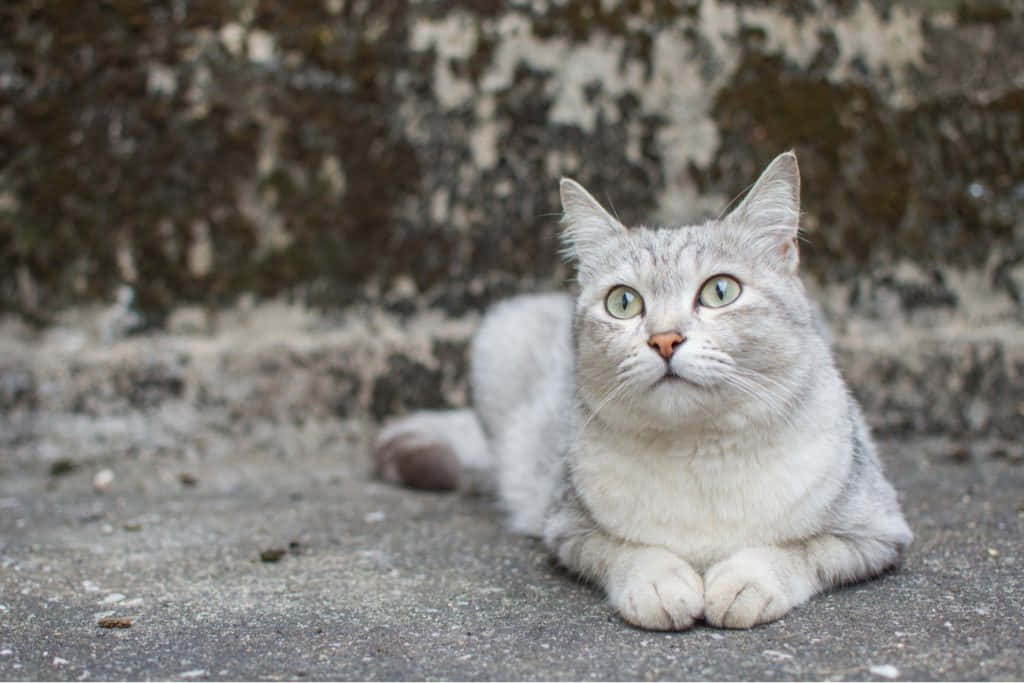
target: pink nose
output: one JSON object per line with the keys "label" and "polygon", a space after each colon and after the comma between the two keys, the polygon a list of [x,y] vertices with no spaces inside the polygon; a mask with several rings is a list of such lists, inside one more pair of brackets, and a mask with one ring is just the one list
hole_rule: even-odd
{"label": "pink nose", "polygon": [[648,345],[657,351],[663,358],[668,359],[672,356],[676,348],[685,341],[685,337],[676,332],[662,332],[650,336],[648,340]]}

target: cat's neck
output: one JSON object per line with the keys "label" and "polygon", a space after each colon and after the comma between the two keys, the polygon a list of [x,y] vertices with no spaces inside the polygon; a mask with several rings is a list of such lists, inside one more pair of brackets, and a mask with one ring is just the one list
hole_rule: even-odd
{"label": "cat's neck", "polygon": [[600,415],[587,417],[585,412],[579,433],[578,443],[600,443],[615,450],[627,453],[680,454],[679,446],[684,443],[687,449],[709,449],[716,450],[726,447],[730,450],[762,445],[767,442],[783,439],[797,428],[781,420],[774,423],[731,425],[724,422],[713,422],[696,417],[671,425],[653,422],[643,426],[629,425],[603,419]]}
{"label": "cat's neck", "polygon": [[577,443],[604,443],[624,452],[647,452],[679,455],[695,451],[718,452],[739,450],[754,451],[785,443],[808,433],[840,429],[847,419],[847,394],[833,366],[825,366],[806,378],[784,406],[766,406],[753,401],[744,410],[713,412],[705,407],[697,407],[671,419],[638,416],[627,409],[610,410],[606,407],[595,414],[582,400],[578,402]]}

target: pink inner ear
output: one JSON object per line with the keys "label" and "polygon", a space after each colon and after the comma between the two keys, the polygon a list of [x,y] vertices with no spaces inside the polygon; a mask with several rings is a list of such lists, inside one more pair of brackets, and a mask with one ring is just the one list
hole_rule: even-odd
{"label": "pink inner ear", "polygon": [[799,265],[799,255],[798,238],[795,237],[790,240],[786,241],[779,245],[778,249],[778,253],[781,259],[788,264],[794,272]]}

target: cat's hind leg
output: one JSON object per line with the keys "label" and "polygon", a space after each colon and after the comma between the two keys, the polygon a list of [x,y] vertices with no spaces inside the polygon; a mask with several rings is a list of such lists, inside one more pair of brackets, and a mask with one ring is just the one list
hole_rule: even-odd
{"label": "cat's hind leg", "polygon": [[375,476],[390,482],[414,488],[430,490],[459,490],[478,491],[490,488],[492,475],[486,437],[476,416],[471,409],[444,411],[420,411],[394,421],[384,427],[377,436],[372,451],[373,468]]}

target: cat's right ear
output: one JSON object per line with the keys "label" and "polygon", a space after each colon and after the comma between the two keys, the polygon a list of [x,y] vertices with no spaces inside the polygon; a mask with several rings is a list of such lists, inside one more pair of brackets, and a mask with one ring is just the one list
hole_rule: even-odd
{"label": "cat's right ear", "polygon": [[795,273],[799,263],[798,239],[800,208],[800,176],[796,155],[790,151],[777,156],[763,172],[740,205],[730,214],[730,218],[749,229],[755,243],[769,259],[791,273]]}
{"label": "cat's right ear", "polygon": [[612,216],[578,183],[564,176],[560,181],[560,195],[563,212],[561,237],[564,247],[563,253],[567,258],[580,262],[586,259],[587,254],[606,243],[609,238],[625,235],[627,228]]}

